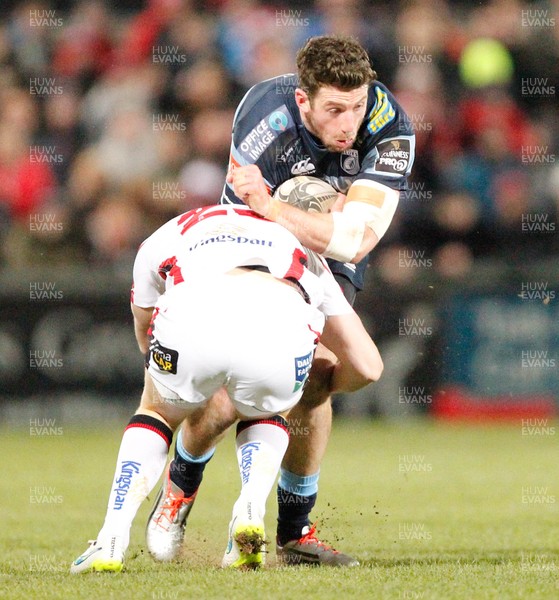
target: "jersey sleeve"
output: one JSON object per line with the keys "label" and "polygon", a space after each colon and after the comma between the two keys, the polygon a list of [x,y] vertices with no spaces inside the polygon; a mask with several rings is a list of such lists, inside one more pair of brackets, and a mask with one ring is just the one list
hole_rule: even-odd
{"label": "jersey sleeve", "polygon": [[321,303],[317,307],[326,317],[347,314],[354,312],[354,310],[346,298],[340,286],[332,274],[325,259],[314,251],[306,249],[308,262],[307,267],[311,272],[319,278],[323,294]]}
{"label": "jersey sleeve", "polygon": [[324,299],[319,308],[327,318],[333,316],[353,313],[354,310],[345,297],[338,283],[334,278],[332,274],[328,272],[328,276],[323,275],[325,292]]}
{"label": "jersey sleeve", "polygon": [[131,294],[131,302],[141,308],[154,307],[160,295],[164,293],[167,285],[166,281],[168,276],[172,274],[171,270],[174,265],[177,244],[181,239],[186,224],[190,218],[195,218],[200,209],[182,214],[163,225],[142,243],[136,256],[133,268],[133,282]]}
{"label": "jersey sleeve", "polygon": [[136,256],[133,269],[133,283],[131,295],[131,302],[135,305],[142,308],[154,307],[159,297],[165,290],[165,281],[159,274],[154,260],[155,240],[152,234],[141,246]]}
{"label": "jersey sleeve", "polygon": [[402,107],[397,103],[393,95],[382,84],[376,83],[371,92],[374,96],[374,102],[367,115],[363,124],[363,134],[366,140],[366,153],[362,161],[360,172],[357,179],[367,179],[381,183],[393,189],[400,191],[405,190],[407,178],[411,172],[415,156],[415,136],[412,124]]}

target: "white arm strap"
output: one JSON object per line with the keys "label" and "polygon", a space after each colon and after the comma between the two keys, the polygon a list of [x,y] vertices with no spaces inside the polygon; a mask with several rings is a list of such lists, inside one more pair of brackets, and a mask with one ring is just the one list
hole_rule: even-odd
{"label": "white arm strap", "polygon": [[354,217],[363,219],[366,225],[372,229],[380,240],[386,232],[391,222],[396,210],[399,200],[399,192],[373,180],[360,179],[353,183],[349,190],[344,208],[344,212],[353,215]]}
{"label": "white arm strap", "polygon": [[360,248],[363,239],[365,223],[361,218],[350,215],[345,212],[336,212],[332,213],[333,221],[333,230],[331,238],[327,247],[324,252],[325,256],[332,258],[341,262],[350,262],[356,255]]}

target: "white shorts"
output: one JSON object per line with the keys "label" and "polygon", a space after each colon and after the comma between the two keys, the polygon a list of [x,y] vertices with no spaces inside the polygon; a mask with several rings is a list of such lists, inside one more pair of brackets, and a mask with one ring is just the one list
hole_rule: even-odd
{"label": "white shorts", "polygon": [[241,275],[222,275],[209,285],[184,282],[165,293],[157,303],[150,346],[148,370],[160,395],[168,402],[198,404],[208,400],[220,387],[225,387],[237,410],[245,417],[265,417],[288,410],[298,402],[311,365],[317,338],[324,326],[324,315],[307,304],[296,289],[261,272],[243,270]]}

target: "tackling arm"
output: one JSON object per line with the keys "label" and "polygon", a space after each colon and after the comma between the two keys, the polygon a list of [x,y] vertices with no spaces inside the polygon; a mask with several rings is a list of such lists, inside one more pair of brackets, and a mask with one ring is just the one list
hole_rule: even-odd
{"label": "tackling arm", "polygon": [[330,392],[351,392],[359,389],[379,379],[383,370],[383,361],[375,344],[368,334],[356,313],[352,312],[347,314],[332,316],[327,319],[320,341],[325,346],[336,354],[338,361],[333,370],[330,385]]}

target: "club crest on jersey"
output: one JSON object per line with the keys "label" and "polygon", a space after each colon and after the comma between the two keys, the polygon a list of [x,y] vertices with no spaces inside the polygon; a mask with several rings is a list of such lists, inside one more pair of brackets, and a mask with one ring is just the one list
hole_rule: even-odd
{"label": "club crest on jersey", "polygon": [[309,352],[308,354],[294,359],[295,365],[295,383],[294,387],[293,392],[299,391],[303,386],[307,378],[309,372],[312,365],[313,356],[313,352]]}
{"label": "club crest on jersey", "polygon": [[376,88],[376,100],[374,105],[369,114],[367,128],[372,134],[376,134],[378,132],[388,124],[393,121],[396,115],[395,111],[386,94],[381,88]]}
{"label": "club crest on jersey", "polygon": [[341,168],[350,175],[354,175],[358,173],[360,167],[359,160],[358,151],[354,149],[349,149],[342,152],[340,159]]}
{"label": "club crest on jersey", "polygon": [[178,357],[179,355],[177,351],[163,347],[156,339],[151,344],[149,349],[154,363],[156,364],[160,371],[168,373],[177,374],[177,369]]}

